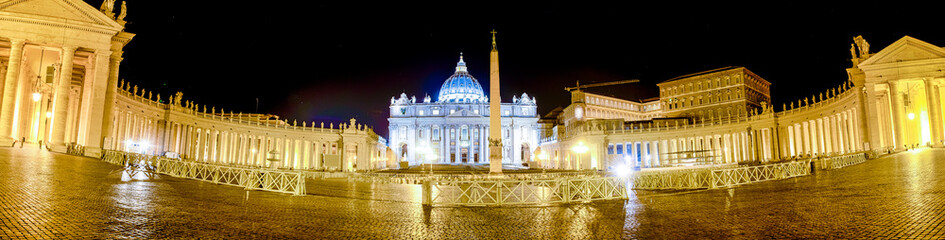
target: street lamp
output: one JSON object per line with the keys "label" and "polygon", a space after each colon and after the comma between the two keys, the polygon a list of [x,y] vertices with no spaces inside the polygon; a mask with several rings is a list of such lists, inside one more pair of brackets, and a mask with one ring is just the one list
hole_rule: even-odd
{"label": "street lamp", "polygon": [[35,102],[37,102],[41,100],[42,94],[38,92],[34,92],[32,95],[32,100]]}

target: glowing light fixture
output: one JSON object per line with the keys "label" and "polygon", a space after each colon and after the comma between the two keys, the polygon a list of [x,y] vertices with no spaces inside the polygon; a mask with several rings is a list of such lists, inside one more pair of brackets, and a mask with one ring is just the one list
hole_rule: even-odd
{"label": "glowing light fixture", "polygon": [[39,102],[37,101],[41,100],[42,94],[37,92],[32,94],[32,100],[35,102]]}
{"label": "glowing light fixture", "polygon": [[909,120],[914,120],[915,116],[915,114],[913,113],[908,113],[907,116]]}
{"label": "glowing light fixture", "polygon": [[631,168],[629,166],[625,165],[619,165],[621,166],[616,166],[615,170],[614,168],[614,173],[619,177],[625,177],[629,176],[631,172]]}
{"label": "glowing light fixture", "polygon": [[588,151],[588,147],[584,145],[584,143],[583,142],[579,142],[577,145],[572,148],[573,151],[579,154],[582,154]]}
{"label": "glowing light fixture", "polygon": [[52,112],[46,112],[45,116],[48,118],[51,118],[52,116]]}

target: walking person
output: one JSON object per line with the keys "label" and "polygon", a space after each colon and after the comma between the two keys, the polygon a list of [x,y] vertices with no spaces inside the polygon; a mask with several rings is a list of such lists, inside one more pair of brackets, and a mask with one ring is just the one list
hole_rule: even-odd
{"label": "walking person", "polygon": [[25,137],[22,137],[20,143],[20,148],[23,148],[23,146],[25,142]]}

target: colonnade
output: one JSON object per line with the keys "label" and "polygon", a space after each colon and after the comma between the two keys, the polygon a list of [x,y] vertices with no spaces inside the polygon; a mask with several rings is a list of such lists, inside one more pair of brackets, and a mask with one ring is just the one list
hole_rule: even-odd
{"label": "colonnade", "polygon": [[352,171],[378,168],[386,165],[386,147],[383,139],[374,134],[372,130],[355,122],[336,124],[330,124],[330,128],[315,127],[306,123],[301,126],[280,121],[268,122],[269,115],[253,114],[244,115],[200,112],[196,106],[188,102],[182,103],[179,96],[168,104],[137,94],[137,90],[120,89],[117,99],[112,130],[106,138],[106,148],[155,155],[174,153],[183,159],[217,164],[262,167],[277,167],[291,169],[311,169]]}
{"label": "colonnade", "polygon": [[846,110],[817,118],[782,126],[782,132],[786,133],[781,138],[787,144],[783,144],[781,150],[784,156],[797,157],[804,157],[830,155],[844,154],[863,150],[859,143],[861,142],[856,109],[846,109]]}

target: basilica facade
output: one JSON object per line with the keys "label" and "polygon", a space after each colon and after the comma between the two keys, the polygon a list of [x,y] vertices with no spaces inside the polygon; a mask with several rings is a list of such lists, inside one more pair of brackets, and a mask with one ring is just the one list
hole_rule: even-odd
{"label": "basilica facade", "polygon": [[[398,97],[391,97],[389,124],[389,145],[398,160],[413,165],[428,163],[465,164],[489,163],[489,101],[477,79],[470,74],[461,55],[454,74],[444,81],[435,100],[426,95],[419,103],[414,95],[408,98],[404,92]],[[503,157],[503,164],[518,164],[530,161],[532,152],[537,148],[538,131],[538,116],[535,98],[524,93],[520,96],[513,96],[512,103],[501,103],[501,110]]]}

